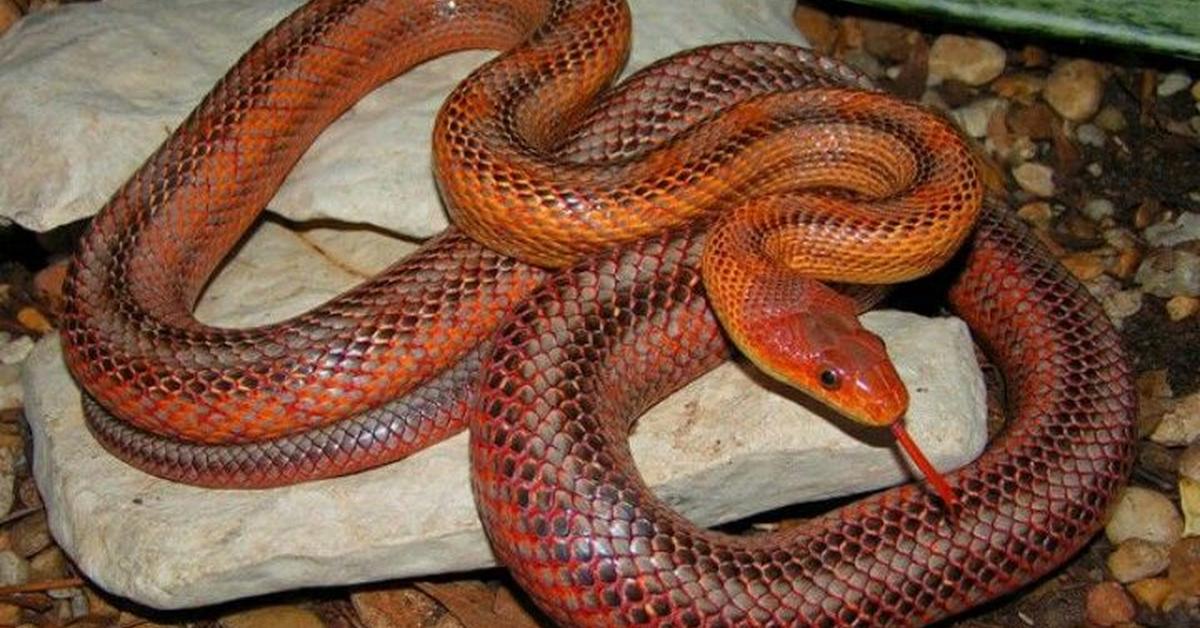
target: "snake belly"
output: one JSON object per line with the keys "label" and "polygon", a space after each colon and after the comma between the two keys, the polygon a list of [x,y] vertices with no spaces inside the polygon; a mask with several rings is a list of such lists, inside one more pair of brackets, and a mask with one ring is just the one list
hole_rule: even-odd
{"label": "snake belly", "polygon": [[[224,487],[269,486],[356,471],[407,455],[471,424],[474,485],[481,515],[498,556],[543,609],[563,625],[910,625],[933,621],[1014,589],[1063,562],[1093,534],[1131,465],[1133,396],[1130,376],[1115,332],[1096,304],[1001,207],[987,206],[950,295],[952,306],[989,350],[1009,380],[1013,422],[977,462],[949,477],[962,505],[954,518],[920,487],[902,486],[783,533],[739,539],[695,528],[654,498],[640,481],[625,442],[636,413],[725,358],[729,350],[706,304],[697,269],[705,215],[756,187],[772,189],[785,167],[815,163],[791,153],[733,187],[720,173],[747,168],[734,154],[746,145],[690,128],[769,92],[871,86],[856,73],[797,48],[773,44],[733,44],[703,49],[657,63],[596,100],[626,56],[628,10],[607,0],[539,2],[315,0],[265,35],[97,216],[75,259],[66,286],[63,338],[67,364],[89,395],[84,407],[94,434],[114,454],[147,471],[182,481]],[[452,229],[387,271],[306,315],[250,330],[215,329],[195,321],[190,312],[208,277],[244,233],[315,135],[367,91],[426,58],[462,48],[507,48],[531,40],[473,74],[439,116],[438,175],[451,212],[475,237],[543,251],[531,261],[570,267],[553,274],[493,252]],[[504,212],[527,211],[508,221],[531,225],[552,200],[578,209],[595,200],[552,178],[556,174],[599,176],[596,163],[610,163],[629,185],[605,202],[514,238],[503,232]],[[506,149],[489,153],[462,129],[467,119]],[[609,211],[615,203],[643,209],[634,219]],[[616,230],[617,248],[597,233]]]}

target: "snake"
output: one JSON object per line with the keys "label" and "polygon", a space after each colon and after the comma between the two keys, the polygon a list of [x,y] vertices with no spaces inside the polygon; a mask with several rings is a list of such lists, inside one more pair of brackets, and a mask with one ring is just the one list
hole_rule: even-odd
{"label": "snake", "polygon": [[[546,615],[563,626],[921,625],[965,611],[1029,583],[1068,559],[1098,530],[1132,467],[1135,405],[1130,371],[1114,327],[1088,292],[978,180],[973,151],[944,118],[884,94],[859,72],[800,47],[772,42],[734,42],[688,50],[653,64],[614,85],[630,45],[630,11],[622,0],[311,0],[261,37],[94,218],[69,266],[61,328],[65,362],[82,389],[87,426],[109,453],[151,474],[204,487],[261,488],[348,474],[401,458],[469,428],[473,491],[494,554]],[[879,300],[883,286],[949,271],[948,306],[965,321],[1008,385],[993,410],[1008,412],[1008,425],[977,461],[947,475],[938,491],[915,483],[885,490],[789,528],[744,537],[697,527],[655,497],[637,473],[627,438],[637,414],[740,351],[763,370],[865,424],[896,426],[908,404],[880,339],[862,328],[855,316]],[[307,145],[363,95],[424,60],[467,47],[502,50],[454,89],[434,121],[433,171],[453,226],[386,270],[307,313],[256,328],[226,329],[200,323],[191,313],[209,278],[250,229]]]}

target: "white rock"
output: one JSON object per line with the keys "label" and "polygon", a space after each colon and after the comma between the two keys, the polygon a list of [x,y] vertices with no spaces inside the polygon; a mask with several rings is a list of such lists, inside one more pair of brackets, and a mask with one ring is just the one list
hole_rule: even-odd
{"label": "white rock", "polygon": [[1171,500],[1160,492],[1131,485],[1125,489],[1113,510],[1105,529],[1106,535],[1112,543],[1119,544],[1131,539],[1140,539],[1155,543],[1170,545],[1179,540],[1183,527],[1183,520]]}
{"label": "white rock", "polygon": [[1054,170],[1049,166],[1034,162],[1026,162],[1013,168],[1012,173],[1014,178],[1021,188],[1039,197],[1046,198],[1054,196],[1056,188],[1054,182]]}
{"label": "white rock", "polygon": [[[53,12],[27,17],[0,41],[0,147],[0,172],[5,172],[0,191],[0,218],[7,217],[32,230],[43,231],[93,214],[163,140],[257,36],[301,3],[297,0],[127,0],[116,2],[71,4]],[[468,51],[429,62],[371,94],[324,132],[298,165],[271,204],[271,209],[296,220],[332,218],[352,223],[370,223],[409,236],[427,237],[446,226],[431,175],[430,136],[435,112],[455,84],[492,54]],[[634,16],[634,46],[629,67],[634,69],[681,49],[720,41],[760,39],[800,43],[800,35],[791,25],[792,0],[680,3],[643,0],[631,3]]]}
{"label": "white rock", "polygon": [[1187,74],[1180,72],[1173,72],[1165,75],[1161,78],[1156,89],[1157,96],[1166,98],[1188,89],[1192,82],[1191,78]]}
{"label": "white rock", "polygon": [[1001,98],[985,98],[956,109],[951,112],[952,117],[970,137],[977,138],[986,137],[989,123],[996,111],[1008,110],[1008,101]]}
{"label": "white rock", "polygon": [[[284,589],[341,584],[473,569],[494,564],[471,497],[465,433],[396,464],[354,476],[266,491],[207,490],[162,481],[137,471],[106,454],[85,430],[80,413],[78,392],[62,365],[58,340],[42,340],[27,363],[27,405],[35,446],[34,468],[56,540],[90,578],[114,593],[157,607],[187,607]],[[663,499],[706,526],[800,501],[868,490],[911,478],[885,437],[873,434],[866,443],[851,435],[861,431],[813,417],[792,399],[763,388],[745,366],[729,363],[665,401],[640,420],[631,444],[640,469]],[[956,319],[927,320],[901,313],[872,313],[865,320],[882,331],[913,396],[909,427],[940,470],[957,467],[976,456],[986,442],[983,387],[966,328]],[[283,318],[359,279],[320,256],[310,242],[267,222],[212,284],[200,305],[203,319],[221,325],[246,325]],[[261,304],[251,310],[241,307],[242,295],[253,295]],[[359,261],[376,267],[382,260]]]}
{"label": "white rock", "polygon": [[1172,220],[1161,222],[1148,226],[1144,231],[1147,242],[1155,247],[1169,247],[1186,242],[1200,240],[1200,213],[1189,211],[1185,211]]}
{"label": "white rock", "polygon": [[27,336],[19,336],[14,339],[9,339],[0,343],[0,364],[13,365],[21,363],[33,348],[33,340]]}
{"label": "white rock", "polygon": [[1090,123],[1086,123],[1079,126],[1076,132],[1076,136],[1082,144],[1092,146],[1098,148],[1103,148],[1107,140],[1105,133],[1100,127]]}
{"label": "white rock", "polygon": [[1087,201],[1082,208],[1082,212],[1089,218],[1094,221],[1099,222],[1107,218],[1111,218],[1115,212],[1115,205],[1111,200],[1104,198],[1094,198]]}
{"label": "white rock", "polygon": [[1152,441],[1167,446],[1188,446],[1200,441],[1200,392],[1176,400],[1172,405],[1169,411],[1165,413],[1150,437]]}

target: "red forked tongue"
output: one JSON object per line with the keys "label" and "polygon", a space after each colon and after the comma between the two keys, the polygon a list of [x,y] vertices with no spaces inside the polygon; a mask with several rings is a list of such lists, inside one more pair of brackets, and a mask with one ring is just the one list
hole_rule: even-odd
{"label": "red forked tongue", "polygon": [[904,428],[901,421],[897,420],[891,424],[891,431],[899,444],[909,456],[929,482],[951,512],[956,511],[958,504],[957,497],[943,476],[929,461]]}

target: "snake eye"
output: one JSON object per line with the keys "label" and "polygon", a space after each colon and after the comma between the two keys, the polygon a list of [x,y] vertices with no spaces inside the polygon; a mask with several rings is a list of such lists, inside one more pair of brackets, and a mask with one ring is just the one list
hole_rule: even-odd
{"label": "snake eye", "polygon": [[838,372],[831,368],[824,368],[819,374],[819,379],[821,386],[828,390],[835,390],[841,386],[841,377]]}

